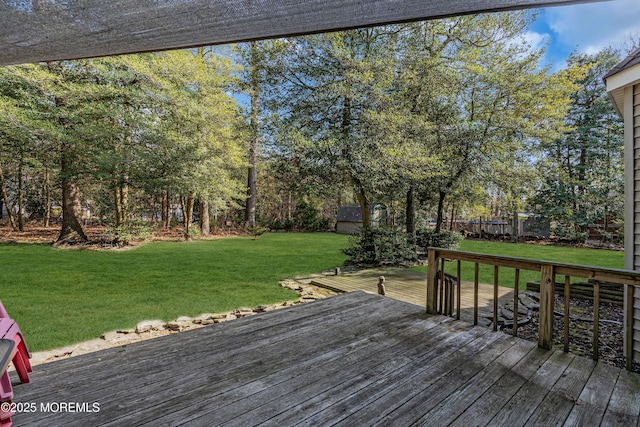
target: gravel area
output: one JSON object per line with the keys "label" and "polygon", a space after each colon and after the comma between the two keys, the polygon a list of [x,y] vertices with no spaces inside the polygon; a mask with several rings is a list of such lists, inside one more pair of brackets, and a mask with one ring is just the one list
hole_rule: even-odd
{"label": "gravel area", "polygon": [[[599,348],[598,355],[600,360],[608,364],[621,368],[625,368],[625,362],[623,350],[623,307],[617,304],[609,303],[600,303],[599,312],[600,316],[599,331]],[[593,349],[593,301],[575,298],[570,298],[569,345],[570,352],[585,357],[591,358]],[[564,296],[555,296],[555,307],[553,345],[555,349],[562,349],[564,345],[564,316],[559,314],[564,312]],[[531,320],[528,324],[518,327],[518,336],[527,340],[538,341],[539,310],[535,309]],[[640,373],[640,363],[633,362],[633,371]],[[512,327],[504,327],[503,332],[512,335]]]}

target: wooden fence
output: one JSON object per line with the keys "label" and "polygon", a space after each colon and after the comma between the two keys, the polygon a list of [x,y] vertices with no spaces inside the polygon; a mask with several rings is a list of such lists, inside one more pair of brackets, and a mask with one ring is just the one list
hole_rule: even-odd
{"label": "wooden fence", "polygon": [[454,287],[458,289],[455,299],[451,279],[447,280],[444,271],[444,260],[457,261],[457,273],[455,277],[457,283],[461,283],[461,261],[474,263],[474,325],[478,322],[478,273],[480,264],[493,266],[494,289],[493,310],[493,328],[497,331],[498,317],[498,277],[500,268],[510,268],[515,270],[514,291],[514,318],[513,335],[517,336],[517,317],[519,277],[520,270],[528,270],[540,272],[540,299],[538,341],[538,346],[544,349],[552,349],[556,275],[564,276],[564,351],[569,352],[569,299],[571,295],[571,276],[590,280],[593,284],[594,323],[593,334],[593,359],[598,360],[600,283],[605,282],[621,287],[624,293],[624,304],[625,320],[623,325],[625,348],[625,358],[627,370],[631,369],[633,358],[633,286],[640,286],[640,273],[631,271],[590,266],[586,266],[512,257],[490,255],[434,248],[428,248],[427,313],[434,313],[452,315],[453,300],[457,299],[456,312],[459,319],[460,307],[459,285]]}

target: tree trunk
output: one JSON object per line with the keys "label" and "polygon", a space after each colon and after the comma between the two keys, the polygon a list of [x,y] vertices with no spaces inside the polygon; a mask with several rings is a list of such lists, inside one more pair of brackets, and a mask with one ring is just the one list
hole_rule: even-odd
{"label": "tree trunk", "polygon": [[[56,243],[70,243],[83,242],[88,240],[80,222],[81,211],[81,207],[79,190],[73,178],[73,165],[74,155],[68,142],[64,140],[64,135],[60,145],[61,163],[60,174],[62,178],[62,226],[61,231]],[[61,126],[66,130],[72,128],[65,117],[60,116],[58,120]],[[57,74],[59,62],[49,62],[47,65],[50,71]],[[65,100],[59,97],[55,97],[55,106],[62,109],[65,104]]]}
{"label": "tree trunk", "polygon": [[[79,189],[73,180],[69,178],[62,178],[62,229],[56,243],[74,243],[88,241],[87,237],[83,230],[81,223],[79,219],[81,215],[81,206]],[[63,160],[62,170],[68,170],[65,166],[65,160]]]}
{"label": "tree trunk", "polygon": [[162,199],[162,217],[163,227],[168,230],[170,221],[169,220],[169,215],[170,211],[169,206],[169,197],[168,192],[167,190],[163,190]]}
{"label": "tree trunk", "polygon": [[182,214],[182,224],[185,229],[187,228],[187,224],[186,217],[187,219],[186,210],[186,199],[184,196],[180,196],[180,202]]}
{"label": "tree trunk", "polygon": [[361,209],[362,217],[362,226],[364,230],[370,230],[372,227],[370,203],[366,195],[362,189],[358,190],[356,196],[356,197]]}
{"label": "tree trunk", "polygon": [[414,188],[412,184],[408,190],[406,196],[406,206],[405,215],[406,231],[410,239],[410,243],[415,243],[415,234],[416,230],[415,223],[415,205]]}
{"label": "tree trunk", "polygon": [[252,227],[255,226],[255,220],[257,197],[257,153],[259,145],[258,113],[259,109],[259,93],[260,87],[258,62],[259,63],[257,42],[253,41],[251,44],[251,61],[250,82],[251,86],[250,90],[251,100],[250,127],[251,132],[249,149],[248,190],[246,203],[245,220],[248,226]]}
{"label": "tree trunk", "polygon": [[188,197],[182,198],[183,202],[184,230],[185,240],[189,241],[193,239],[190,232],[194,205],[194,194],[190,193]]}
{"label": "tree trunk", "polygon": [[514,208],[513,216],[514,214],[513,221],[512,237],[511,239],[512,243],[516,243],[518,242],[519,234],[519,226],[518,213]]}
{"label": "tree trunk", "polygon": [[24,201],[23,178],[24,154],[21,150],[20,156],[20,160],[18,166],[18,226],[18,230],[23,233],[24,229]]}
{"label": "tree trunk", "polygon": [[435,230],[436,233],[439,233],[442,228],[443,221],[444,207],[444,203],[446,195],[447,194],[443,191],[439,191],[439,195],[437,213],[437,218]]}
{"label": "tree trunk", "polygon": [[115,227],[119,227],[122,223],[121,218],[121,205],[120,192],[118,186],[113,187],[113,196],[115,216]]}
{"label": "tree trunk", "polygon": [[10,225],[13,231],[18,231],[16,226],[8,199],[8,196],[6,190],[3,173],[1,166],[0,169],[0,188],[2,192],[3,201],[6,208]]}
{"label": "tree trunk", "polygon": [[200,226],[200,230],[202,235],[210,235],[210,226],[209,207],[208,202],[202,200],[199,206]]}
{"label": "tree trunk", "polygon": [[44,191],[44,227],[49,227],[50,223],[51,209],[50,180],[50,175],[48,167],[45,168]]}
{"label": "tree trunk", "polygon": [[[125,182],[118,187],[120,195],[120,208],[118,213],[120,222],[123,225],[127,223],[128,219],[128,186]],[[125,176],[125,180],[127,179]]]}
{"label": "tree trunk", "polygon": [[455,208],[455,204],[452,204],[451,213],[450,223],[449,230],[452,231],[454,230],[454,226]]}

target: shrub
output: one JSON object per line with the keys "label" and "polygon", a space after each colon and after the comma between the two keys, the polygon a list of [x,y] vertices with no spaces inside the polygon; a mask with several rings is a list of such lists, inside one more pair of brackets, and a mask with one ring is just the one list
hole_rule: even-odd
{"label": "shrub", "polygon": [[113,235],[113,244],[121,246],[127,245],[132,241],[143,241],[152,237],[154,234],[151,228],[145,224],[132,222],[128,224],[116,227],[114,226],[110,226],[105,229],[105,235]]}
{"label": "shrub", "polygon": [[324,231],[329,228],[329,220],[320,216],[318,210],[310,203],[303,200],[299,203],[295,212],[294,211],[295,225],[298,230],[313,232]]}
{"label": "shrub", "polygon": [[198,225],[194,223],[189,227],[188,234],[186,229],[182,231],[184,232],[183,233],[185,240],[189,241],[199,237],[201,233],[200,234],[200,229]]}
{"label": "shrub", "polygon": [[251,226],[247,227],[247,231],[250,236],[251,236],[252,240],[256,240],[256,239],[267,231],[267,228],[259,226],[260,225],[254,225],[256,226]]}
{"label": "shrub", "polygon": [[362,264],[385,265],[398,265],[411,264],[418,260],[414,245],[409,242],[409,235],[398,229],[384,227],[368,230],[363,230],[357,235],[350,237],[350,247],[343,250],[344,254],[350,257],[351,262]]}
{"label": "shrub", "polygon": [[567,226],[557,225],[551,228],[551,232],[561,241],[572,243],[583,243],[587,240],[588,236],[588,232],[579,231],[576,227],[572,226]]}
{"label": "shrub", "polygon": [[425,250],[429,247],[434,247],[446,249],[457,249],[463,238],[462,234],[458,232],[446,230],[441,230],[436,233],[435,229],[428,228],[426,229],[421,229],[416,231],[416,243],[418,247]]}

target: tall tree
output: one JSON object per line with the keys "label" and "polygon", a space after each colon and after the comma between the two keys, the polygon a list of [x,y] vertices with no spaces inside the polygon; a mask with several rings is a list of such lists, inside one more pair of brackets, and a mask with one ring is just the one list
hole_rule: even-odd
{"label": "tall tree", "polygon": [[350,186],[362,211],[363,225],[366,229],[372,225],[369,206],[386,180],[385,163],[379,140],[369,138],[368,126],[372,123],[368,113],[377,110],[382,93],[389,88],[393,74],[393,41],[395,34],[386,27],[311,36],[290,40],[287,52],[282,57],[280,65],[281,77],[277,109],[280,125],[280,132],[275,138],[288,145],[287,149],[294,153],[304,170],[326,183]]}
{"label": "tall tree", "polygon": [[545,180],[535,199],[547,221],[555,221],[559,226],[559,232],[573,232],[584,233],[590,223],[600,220],[621,209],[621,196],[623,192],[623,123],[614,110],[608,98],[602,78],[619,60],[618,52],[608,48],[594,54],[572,54],[568,62],[573,67],[587,68],[586,74],[576,80],[577,88],[571,96],[571,106],[565,119],[568,131],[544,146],[544,157],[540,164],[540,170]]}
{"label": "tall tree", "polygon": [[135,65],[138,74],[146,76],[145,88],[156,101],[153,111],[157,113],[155,120],[155,131],[147,135],[147,160],[150,164],[149,172],[158,177],[160,186],[180,195],[183,201],[183,215],[186,239],[190,239],[192,235],[191,228],[193,210],[196,200],[205,201],[215,209],[222,209],[240,195],[241,185],[237,178],[238,168],[243,164],[240,142],[236,132],[240,117],[236,102],[228,93],[230,89],[230,62],[210,52],[205,59],[186,50],[144,55],[143,62]]}
{"label": "tall tree", "polygon": [[249,154],[248,159],[249,163],[247,180],[248,196],[246,201],[245,216],[245,222],[250,227],[255,226],[256,214],[257,192],[257,161],[259,145],[259,130],[260,88],[261,84],[260,79],[260,55],[258,42],[250,42],[249,86],[250,101],[249,140]]}

